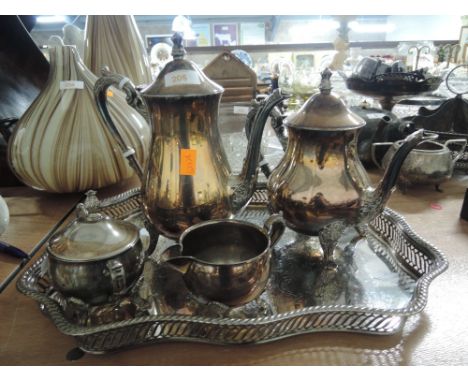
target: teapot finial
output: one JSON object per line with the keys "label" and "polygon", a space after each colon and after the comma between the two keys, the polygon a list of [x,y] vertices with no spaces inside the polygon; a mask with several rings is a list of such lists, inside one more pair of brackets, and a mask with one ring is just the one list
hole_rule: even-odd
{"label": "teapot finial", "polygon": [[186,52],[183,46],[183,36],[180,32],[175,32],[171,39],[173,43],[172,51],[171,53],[174,59],[181,59],[185,56]]}
{"label": "teapot finial", "polygon": [[332,75],[332,71],[328,68],[326,68],[321,74],[322,79],[320,83],[319,88],[322,94],[330,94],[332,88],[330,79]]}

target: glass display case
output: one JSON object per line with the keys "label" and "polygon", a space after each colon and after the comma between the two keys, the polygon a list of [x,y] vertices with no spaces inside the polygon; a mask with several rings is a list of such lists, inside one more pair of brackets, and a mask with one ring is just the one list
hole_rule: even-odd
{"label": "glass display case", "polygon": [[[134,16],[149,53],[152,46],[166,39],[176,30],[184,32],[189,55],[199,65],[204,66],[222,50],[242,49],[249,53],[256,63],[267,57],[281,52],[291,59],[291,53],[296,56],[300,53],[315,54],[315,65],[318,70],[322,61],[335,51],[335,39],[339,33],[345,33],[350,49],[361,48],[364,55],[396,55],[399,42],[433,41],[436,46],[458,42],[461,37],[462,17],[454,15],[389,15],[338,16],[324,15],[216,15],[205,16],[201,15],[189,16],[174,15],[154,16]],[[47,45],[47,41],[50,35],[55,34],[61,35],[63,26],[72,23],[81,29],[85,28],[86,16],[63,16],[59,22],[45,23],[37,22],[30,34],[39,46]],[[429,23],[432,28],[425,28]]]}

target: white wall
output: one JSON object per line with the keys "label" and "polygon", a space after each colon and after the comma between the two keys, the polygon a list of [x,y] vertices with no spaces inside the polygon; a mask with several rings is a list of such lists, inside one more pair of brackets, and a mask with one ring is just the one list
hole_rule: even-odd
{"label": "white wall", "polygon": [[388,22],[395,24],[395,28],[393,32],[388,32],[386,36],[386,41],[431,40],[458,40],[460,33],[461,24],[461,16],[445,15],[435,15],[417,16],[415,15],[410,17],[406,16],[395,15],[393,16],[388,16]]}

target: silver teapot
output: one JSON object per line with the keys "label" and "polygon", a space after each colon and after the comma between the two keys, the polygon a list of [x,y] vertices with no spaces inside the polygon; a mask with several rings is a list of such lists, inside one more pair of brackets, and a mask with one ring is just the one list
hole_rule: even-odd
{"label": "silver teapot", "polygon": [[361,128],[366,123],[363,119],[348,109],[343,100],[331,93],[331,71],[327,69],[322,73],[320,91],[310,97],[299,110],[286,118],[284,124],[288,130],[288,144],[284,156],[269,178],[267,184],[271,212],[282,213],[287,226],[293,230],[306,235],[319,235],[325,259],[331,262],[334,247],[347,226],[353,226],[363,232],[366,228],[367,224],[381,213],[394,188],[401,167],[406,157],[416,145],[429,137],[424,136],[423,130],[416,131],[405,139],[391,160],[383,177],[376,187],[372,187],[370,180],[358,156],[357,140]]}

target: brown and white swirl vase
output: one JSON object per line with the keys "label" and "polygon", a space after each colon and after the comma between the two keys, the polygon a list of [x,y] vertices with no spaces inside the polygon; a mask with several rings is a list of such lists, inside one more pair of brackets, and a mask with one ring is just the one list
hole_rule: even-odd
{"label": "brown and white swirl vase", "polygon": [[[10,167],[24,183],[34,188],[51,192],[64,193],[96,189],[116,183],[134,174],[120,150],[101,118],[94,102],[93,88],[97,78],[84,64],[74,46],[59,45],[50,47],[50,72],[46,86],[18,122],[9,143],[8,156]],[[151,131],[149,126],[143,117],[126,103],[123,93],[116,91],[108,99],[110,114],[130,146],[134,148],[138,159],[144,163],[148,155]]]}
{"label": "brown and white swirl vase", "polygon": [[118,15],[108,16],[96,15],[87,17],[85,31],[85,40],[84,61],[86,66],[95,74],[101,76],[101,69],[106,66],[113,72],[121,74],[127,77],[136,85],[150,84],[152,80],[151,68],[148,55],[134,18],[133,16],[125,15]]}

